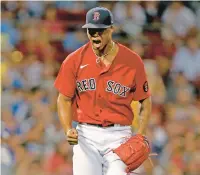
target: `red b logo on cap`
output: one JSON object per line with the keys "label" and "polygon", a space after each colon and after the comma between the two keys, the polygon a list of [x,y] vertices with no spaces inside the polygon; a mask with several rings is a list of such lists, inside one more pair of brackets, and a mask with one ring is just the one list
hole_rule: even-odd
{"label": "red b logo on cap", "polygon": [[93,20],[95,21],[99,20],[100,14],[99,12],[94,12]]}

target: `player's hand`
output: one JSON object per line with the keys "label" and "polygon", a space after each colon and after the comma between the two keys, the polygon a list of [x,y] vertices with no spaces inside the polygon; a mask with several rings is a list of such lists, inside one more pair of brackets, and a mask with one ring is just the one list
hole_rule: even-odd
{"label": "player's hand", "polygon": [[75,128],[71,128],[73,129],[70,129],[66,132],[67,140],[70,145],[74,145],[78,144],[78,133],[76,129]]}

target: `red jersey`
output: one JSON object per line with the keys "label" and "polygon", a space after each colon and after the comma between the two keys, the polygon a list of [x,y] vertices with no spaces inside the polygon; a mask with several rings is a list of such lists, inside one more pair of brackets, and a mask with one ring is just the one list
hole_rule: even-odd
{"label": "red jersey", "polygon": [[72,119],[79,122],[101,124],[105,126],[111,124],[131,125],[134,116],[130,105],[132,100],[137,101],[144,99],[150,96],[144,65],[141,59],[137,54],[126,47],[118,43],[119,50],[111,65],[103,68],[96,63],[96,57],[93,51],[90,42],[69,55],[63,62],[55,82],[55,86],[61,94],[71,98],[75,97],[76,105],[77,103],[76,116]]}

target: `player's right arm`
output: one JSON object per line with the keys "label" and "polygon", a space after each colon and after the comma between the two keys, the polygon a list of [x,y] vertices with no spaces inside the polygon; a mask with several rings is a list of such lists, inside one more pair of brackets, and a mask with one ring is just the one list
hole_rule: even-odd
{"label": "player's right arm", "polygon": [[67,139],[70,144],[77,144],[77,141],[78,133],[75,128],[72,128],[72,119],[73,115],[72,110],[72,101],[71,99],[75,96],[76,82],[75,74],[76,76],[75,62],[75,58],[74,54],[71,54],[64,60],[62,64],[57,77],[54,84],[55,88],[59,91],[59,94],[57,100],[58,115],[61,124],[67,137]]}
{"label": "player's right arm", "polygon": [[58,114],[60,122],[64,130],[66,137],[67,135],[67,140],[71,145],[79,143],[78,142],[78,134],[76,129],[74,128],[72,128],[72,103],[71,98],[67,97],[60,93],[59,94],[57,101],[58,113]]}

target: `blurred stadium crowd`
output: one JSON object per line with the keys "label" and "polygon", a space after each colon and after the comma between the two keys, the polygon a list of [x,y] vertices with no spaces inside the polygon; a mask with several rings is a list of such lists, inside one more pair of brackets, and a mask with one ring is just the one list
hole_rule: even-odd
{"label": "blurred stadium crowd", "polygon": [[85,15],[88,9],[97,6],[103,6],[109,8],[114,14],[116,31],[113,39],[128,46],[140,55],[144,60],[153,100],[153,109],[148,133],[148,137],[151,141],[152,151],[158,153],[157,157],[153,158],[154,168],[146,166],[147,174],[160,175],[200,175],[200,63],[200,2],[153,2],[125,2],[121,1],[105,2],[94,1],[76,2],[53,1],[47,2],[32,1],[8,2],[3,1],[1,5],[1,110],[1,168],[3,175],[72,175],[72,148],[66,141],[56,113],[56,103],[57,93],[53,86],[60,65],[67,55],[87,42],[86,31],[80,28],[85,21]]}

